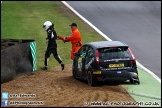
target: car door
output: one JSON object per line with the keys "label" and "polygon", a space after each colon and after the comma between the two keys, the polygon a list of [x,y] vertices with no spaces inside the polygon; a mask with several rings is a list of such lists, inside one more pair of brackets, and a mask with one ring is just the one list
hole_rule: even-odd
{"label": "car door", "polygon": [[94,50],[90,45],[87,50],[87,52],[85,56],[85,59],[83,60],[84,62],[84,66],[82,71],[84,72],[82,73],[84,77],[85,76],[88,75],[86,73],[89,68],[90,68],[91,64],[94,60]]}
{"label": "car door", "polygon": [[78,52],[78,56],[76,62],[77,60],[77,73],[80,77],[82,75],[82,71],[86,69],[84,69],[85,67],[85,60],[86,54],[88,47],[88,45],[86,45],[82,46],[82,47]]}

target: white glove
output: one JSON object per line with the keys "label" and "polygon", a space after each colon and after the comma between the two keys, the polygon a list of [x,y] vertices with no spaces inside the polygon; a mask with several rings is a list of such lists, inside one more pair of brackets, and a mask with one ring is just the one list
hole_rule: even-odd
{"label": "white glove", "polygon": [[48,44],[49,39],[47,37],[46,40],[46,44]]}

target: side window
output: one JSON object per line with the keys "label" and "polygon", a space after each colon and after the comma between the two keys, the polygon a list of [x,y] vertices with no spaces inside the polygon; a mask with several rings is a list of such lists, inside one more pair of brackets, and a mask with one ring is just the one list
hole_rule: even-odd
{"label": "side window", "polygon": [[88,46],[86,45],[84,46],[80,49],[78,53],[80,57],[85,58],[87,49],[88,49]]}
{"label": "side window", "polygon": [[86,59],[87,58],[92,58],[94,54],[93,48],[91,47],[88,48]]}

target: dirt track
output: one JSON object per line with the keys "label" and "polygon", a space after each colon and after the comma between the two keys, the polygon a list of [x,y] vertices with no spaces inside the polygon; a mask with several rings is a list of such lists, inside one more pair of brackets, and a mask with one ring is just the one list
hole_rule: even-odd
{"label": "dirt track", "polygon": [[[39,71],[37,72],[33,75],[26,75],[18,77],[11,81],[6,83],[1,84],[1,93],[4,92],[9,92],[9,94],[34,94],[37,96],[34,98],[9,98],[9,101],[44,101],[44,104],[38,106],[47,106],[51,107],[62,106],[70,107],[79,106],[84,107],[84,102],[89,102],[88,106],[92,106],[90,104],[95,101],[102,102],[135,102],[127,93],[125,89],[118,84],[112,84],[104,83],[97,87],[92,87],[88,85],[85,81],[76,80],[72,77],[71,70],[71,65],[66,65],[65,70],[61,72],[61,67],[57,67],[55,68],[50,71]],[[20,107],[21,106],[26,106],[24,105],[9,105],[12,106],[16,106]]]}

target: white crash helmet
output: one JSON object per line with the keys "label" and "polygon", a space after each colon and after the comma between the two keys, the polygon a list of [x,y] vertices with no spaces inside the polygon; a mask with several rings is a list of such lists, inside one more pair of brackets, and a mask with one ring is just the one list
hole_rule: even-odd
{"label": "white crash helmet", "polygon": [[52,23],[49,21],[45,21],[43,25],[43,29],[44,27],[45,29],[46,30],[50,28],[51,25],[52,27]]}

